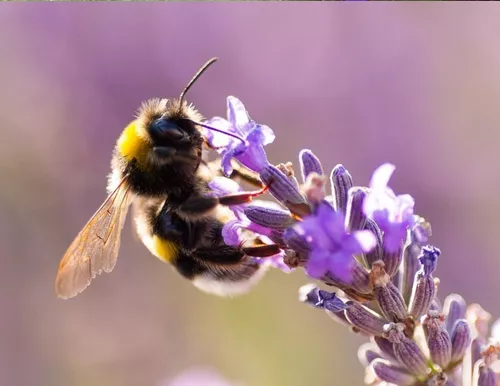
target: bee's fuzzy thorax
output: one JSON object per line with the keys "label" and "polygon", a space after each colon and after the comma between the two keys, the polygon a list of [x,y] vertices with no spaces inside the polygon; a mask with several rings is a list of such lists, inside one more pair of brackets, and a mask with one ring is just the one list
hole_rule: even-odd
{"label": "bee's fuzzy thorax", "polygon": [[165,116],[168,116],[171,120],[182,119],[188,119],[197,122],[201,122],[204,118],[196,109],[193,104],[188,102],[184,100],[182,102],[177,98],[173,98],[168,101],[166,105]]}
{"label": "bee's fuzzy thorax", "polygon": [[143,102],[140,107],[136,114],[137,130],[137,135],[150,143],[150,137],[148,133],[147,129],[153,120],[159,118],[165,114],[167,110],[167,105],[170,100],[163,98],[152,98]]}

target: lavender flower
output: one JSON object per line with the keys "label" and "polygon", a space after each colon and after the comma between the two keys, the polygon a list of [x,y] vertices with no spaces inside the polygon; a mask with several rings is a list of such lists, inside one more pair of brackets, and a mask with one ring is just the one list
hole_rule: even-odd
{"label": "lavender flower", "polygon": [[396,167],[388,163],[380,166],[374,173],[370,183],[370,191],[364,201],[364,210],[367,216],[373,219],[384,233],[384,246],[390,252],[395,252],[400,248],[401,244],[406,238],[408,229],[413,225],[415,220],[413,214],[414,201],[412,197],[406,194],[397,196],[387,185],[392,174]]}
{"label": "lavender flower", "polygon": [[350,281],[349,278],[353,261],[353,256],[368,251],[375,246],[375,239],[372,233],[365,231],[357,231],[352,233],[348,233],[345,228],[345,217],[343,213],[337,212],[326,202],[321,202],[317,207],[314,214],[305,218],[302,222],[294,226],[295,231],[309,244],[311,251],[307,265],[307,272],[311,277],[320,278],[329,272],[344,281]]}
{"label": "lavender flower", "polygon": [[273,142],[275,138],[273,131],[267,126],[258,124],[250,118],[246,109],[241,101],[235,97],[229,96],[227,99],[227,120],[220,117],[215,117],[204,123],[207,125],[213,127],[219,130],[233,134],[242,139],[241,140],[216,131],[206,130],[205,135],[210,145],[216,148],[221,155],[221,160],[223,169],[227,176],[232,173],[231,159],[234,158],[253,171],[260,172],[263,168],[269,164],[266,154],[263,147]]}
{"label": "lavender flower", "polygon": [[[240,101],[233,97],[228,97],[228,121],[216,117],[209,121],[210,125],[241,137],[242,141],[216,133],[208,133],[210,142],[221,153],[223,170],[230,172],[230,161],[232,157],[257,173],[278,203],[255,202],[231,207],[234,218],[225,225],[223,233],[226,243],[240,244],[246,240],[248,232],[257,234],[268,242],[276,242],[281,249],[280,264],[292,267],[304,267],[308,275],[324,285],[338,288],[337,292],[323,290],[320,286],[311,284],[301,288],[301,301],[325,312],[335,321],[347,326],[354,332],[370,337],[370,342],[360,347],[359,358],[365,368],[367,384],[382,386],[490,386],[496,386],[500,379],[500,319],[495,323],[491,333],[488,327],[490,315],[477,305],[468,306],[463,298],[454,293],[445,299],[443,308],[437,296],[438,279],[435,275],[441,251],[428,243],[431,232],[429,223],[414,213],[415,200],[409,195],[396,195],[387,184],[396,167],[387,163],[376,169],[368,187],[354,185],[353,178],[342,164],[337,164],[330,173],[330,190],[321,161],[309,150],[301,151],[299,157],[302,185],[297,180],[290,162],[274,166],[269,163],[263,147],[275,138],[270,128],[252,122]],[[214,194],[219,195],[242,191],[234,181],[216,178],[210,184]],[[327,197],[327,189],[333,194]]]}

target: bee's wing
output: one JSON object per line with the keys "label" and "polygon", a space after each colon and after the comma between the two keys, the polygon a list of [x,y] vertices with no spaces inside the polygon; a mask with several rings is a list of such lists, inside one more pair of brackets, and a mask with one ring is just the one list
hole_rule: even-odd
{"label": "bee's wing", "polygon": [[80,232],[67,250],[60,263],[57,274],[55,286],[57,296],[61,298],[71,298],[83,291],[90,283],[92,279],[103,271],[112,272],[116,262],[120,243],[120,235],[131,201],[130,192],[124,178],[119,185],[108,197]]}

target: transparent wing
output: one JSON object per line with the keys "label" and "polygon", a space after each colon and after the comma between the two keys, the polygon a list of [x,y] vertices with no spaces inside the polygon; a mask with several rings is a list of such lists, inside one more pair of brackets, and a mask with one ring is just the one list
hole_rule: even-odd
{"label": "transparent wing", "polygon": [[90,283],[92,279],[103,272],[112,272],[117,259],[120,243],[120,235],[131,201],[129,190],[123,179],[117,188],[111,193],[89,221],[80,232],[67,250],[60,263],[57,274],[55,286],[57,296],[61,298],[71,298],[83,291]]}

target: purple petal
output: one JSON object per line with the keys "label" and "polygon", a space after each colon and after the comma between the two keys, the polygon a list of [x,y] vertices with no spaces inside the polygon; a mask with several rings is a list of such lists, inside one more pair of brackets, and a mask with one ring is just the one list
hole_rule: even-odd
{"label": "purple petal", "polygon": [[333,240],[338,241],[342,241],[343,236],[346,234],[345,225],[345,218],[343,212],[336,212],[328,203],[322,202],[318,208],[317,214],[317,218],[323,228],[326,229],[329,235]]}
{"label": "purple petal", "polygon": [[235,156],[236,159],[249,169],[258,173],[266,167],[269,163],[267,159],[266,153],[261,145],[250,144],[245,150],[242,154]]}
{"label": "purple petal", "polygon": [[333,275],[338,278],[343,282],[346,283],[350,282],[352,265],[353,265],[353,259],[352,255],[347,254],[341,250],[339,253],[333,254],[330,256],[327,267],[329,272]]}
{"label": "purple petal", "polygon": [[375,236],[371,231],[367,230],[362,230],[364,231],[357,231],[353,233],[353,236],[357,241],[363,252],[368,252],[372,250],[377,244],[377,240]]}
{"label": "purple petal", "polygon": [[227,245],[237,245],[241,243],[240,236],[240,231],[244,228],[243,223],[239,220],[232,220],[223,225],[222,234],[224,241]]}
{"label": "purple petal", "polygon": [[244,134],[242,128],[250,122],[248,114],[242,102],[237,98],[233,96],[229,96],[227,99],[227,114],[229,122],[233,125],[236,130],[238,134]]}
{"label": "purple petal", "polygon": [[254,126],[251,130],[247,137],[247,140],[252,143],[257,144],[264,146],[273,142],[275,138],[275,135],[271,128],[267,126],[258,124],[254,124]]}
{"label": "purple petal", "polygon": [[384,235],[383,244],[386,251],[391,253],[396,252],[401,248],[407,236],[407,228],[406,224],[393,224],[386,230],[384,230]]}
{"label": "purple petal", "polygon": [[232,194],[241,191],[241,188],[238,183],[230,179],[225,177],[221,177],[217,176],[210,181],[208,185],[209,187],[215,194],[218,197],[225,195]]}
{"label": "purple petal", "polygon": [[328,260],[330,255],[327,251],[317,250],[313,250],[310,255],[307,264],[306,269],[308,275],[314,278],[319,278],[323,276],[328,270],[329,263]]}
{"label": "purple petal", "polygon": [[226,176],[228,176],[232,174],[233,168],[231,164],[231,159],[233,158],[235,151],[235,150],[231,148],[226,151],[223,154],[221,158],[221,165]]}
{"label": "purple petal", "polygon": [[381,191],[373,190],[368,193],[365,198],[363,204],[363,210],[366,215],[373,218],[374,212],[382,210],[387,210],[392,213],[396,212],[396,197],[390,189],[386,189],[385,191]]}
{"label": "purple petal", "polygon": [[271,229],[252,222],[248,220],[248,219],[245,215],[245,220],[248,221],[248,224],[246,228],[250,230],[255,233],[257,233],[264,236],[270,236],[272,231]]}
{"label": "purple petal", "polygon": [[[210,129],[204,128],[204,133],[207,140],[211,146],[216,147],[225,147],[231,144],[234,140],[234,138],[223,133],[218,132]],[[234,132],[234,129],[230,122],[220,117],[214,117],[209,120],[203,123],[207,125],[223,131],[231,133]]]}
{"label": "purple petal", "polygon": [[399,217],[401,221],[403,221],[407,219],[412,216],[413,216],[413,213],[415,202],[412,196],[411,196],[407,194],[403,194],[405,195],[401,195],[397,196],[396,201],[396,205],[398,209],[398,217]]}
{"label": "purple petal", "polygon": [[284,263],[283,258],[283,253],[281,253],[268,257],[259,259],[259,262],[262,263],[268,264],[274,268],[280,269],[282,271],[286,273],[290,273],[293,272],[293,269],[289,267]]}
{"label": "purple petal", "polygon": [[317,247],[323,246],[327,247],[329,245],[329,241],[324,231],[321,227],[321,224],[317,221],[315,217],[311,216],[295,226],[294,228],[297,232],[303,239],[306,243],[314,248],[319,248]]}
{"label": "purple petal", "polygon": [[386,189],[389,181],[395,169],[395,166],[389,163],[385,163],[377,168],[373,174],[370,184],[370,188],[374,190],[382,190]]}

